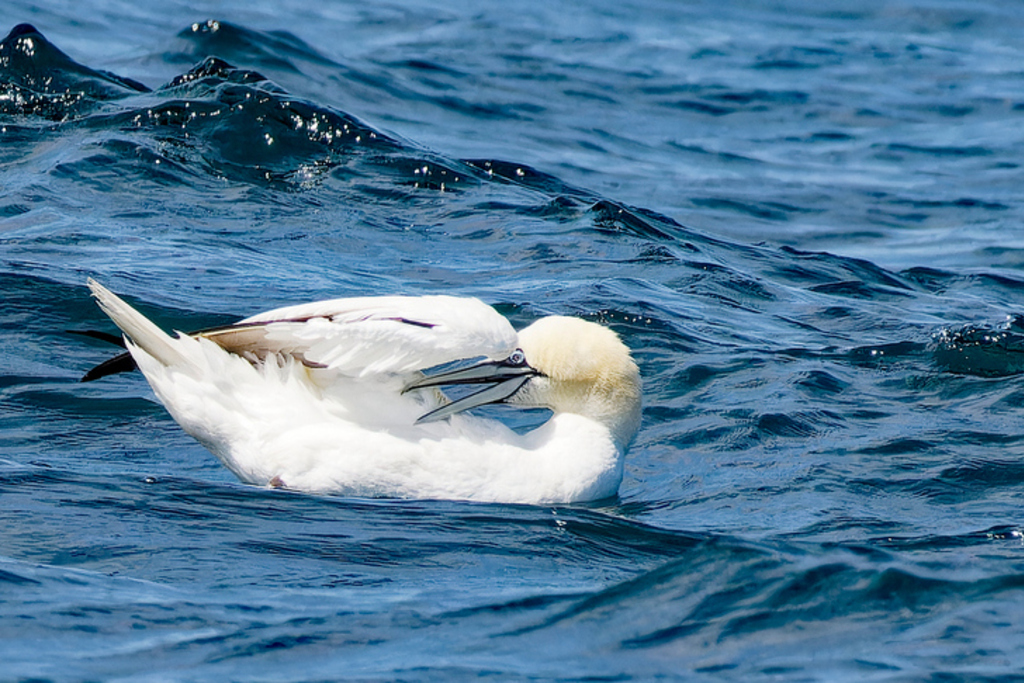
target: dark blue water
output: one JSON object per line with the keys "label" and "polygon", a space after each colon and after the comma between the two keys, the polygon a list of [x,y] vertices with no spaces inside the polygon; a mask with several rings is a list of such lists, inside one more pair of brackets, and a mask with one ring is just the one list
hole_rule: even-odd
{"label": "dark blue water", "polygon": [[[512,680],[1019,680],[1024,653],[1024,73],[1024,7],[1010,2],[587,3],[218,3],[215,17],[174,0],[159,3],[14,1],[5,6],[6,37],[0,52],[0,597],[0,680]],[[520,325],[547,313],[580,315],[613,326],[634,350],[645,381],[644,420],[617,500],[563,508],[321,497],[243,486],[175,425],[137,374],[81,385],[80,374],[111,354],[102,343],[66,330],[112,329],[84,290],[92,275],[171,328],[194,330],[288,303],[351,295],[445,292],[483,297]]]}

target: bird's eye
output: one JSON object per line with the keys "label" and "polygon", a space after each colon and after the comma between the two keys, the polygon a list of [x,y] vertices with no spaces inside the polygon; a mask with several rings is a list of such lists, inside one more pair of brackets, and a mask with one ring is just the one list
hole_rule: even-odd
{"label": "bird's eye", "polygon": [[517,366],[521,366],[526,364],[526,359],[525,355],[521,349],[517,349],[508,357],[507,361],[510,365]]}

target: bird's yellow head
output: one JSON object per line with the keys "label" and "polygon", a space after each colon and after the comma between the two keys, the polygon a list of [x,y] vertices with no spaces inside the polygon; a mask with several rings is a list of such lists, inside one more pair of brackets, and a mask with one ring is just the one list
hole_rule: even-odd
{"label": "bird's yellow head", "polygon": [[519,343],[527,364],[539,373],[508,401],[512,403],[550,407],[554,412],[571,412],[591,418],[608,426],[619,445],[624,448],[631,442],[639,427],[641,406],[641,382],[638,368],[628,349],[615,332],[603,326],[577,318],[553,316],[541,319],[519,332]]}

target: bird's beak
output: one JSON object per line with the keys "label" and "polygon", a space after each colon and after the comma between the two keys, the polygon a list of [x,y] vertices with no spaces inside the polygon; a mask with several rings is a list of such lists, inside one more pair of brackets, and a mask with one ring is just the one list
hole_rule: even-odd
{"label": "bird's beak", "polygon": [[470,367],[428,376],[413,382],[404,388],[403,393],[416,389],[446,385],[479,384],[493,384],[487,388],[459,399],[425,414],[417,420],[416,424],[436,421],[475,407],[504,401],[515,394],[530,378],[541,374],[524,362],[516,363],[506,360],[485,362]]}

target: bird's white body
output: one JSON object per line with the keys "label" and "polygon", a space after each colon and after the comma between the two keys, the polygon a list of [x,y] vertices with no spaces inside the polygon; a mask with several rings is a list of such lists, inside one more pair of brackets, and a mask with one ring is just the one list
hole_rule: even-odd
{"label": "bird's white body", "polygon": [[[623,344],[604,327],[570,318],[547,318],[517,334],[505,318],[478,300],[449,297],[381,297],[326,301],[268,311],[221,330],[172,338],[99,284],[89,282],[100,304],[128,337],[128,348],[160,400],[179,424],[246,483],[357,496],[460,499],[526,503],[555,503],[594,500],[615,495],[621,481],[624,454],[638,426],[640,400],[639,375]],[[482,357],[516,375],[506,402],[552,407],[553,415],[545,424],[520,435],[500,422],[457,411],[420,371],[445,363]],[[569,368],[575,375],[562,379],[558,372],[592,354],[595,367],[612,367],[611,377],[592,377],[594,369]],[[522,347],[527,361],[515,367],[501,362]],[[430,411],[445,413],[445,421],[422,421]],[[583,335],[576,345],[564,336]]]}

